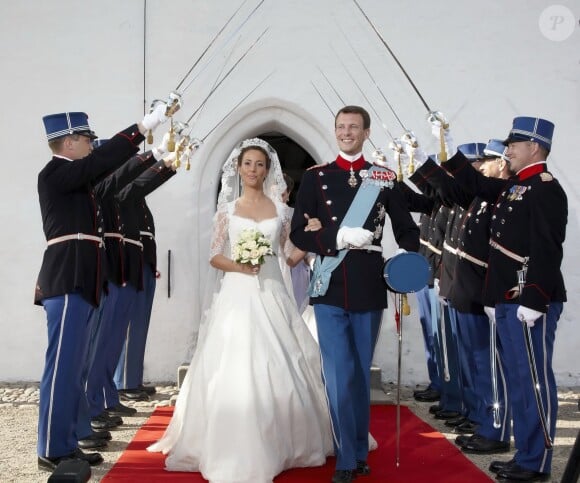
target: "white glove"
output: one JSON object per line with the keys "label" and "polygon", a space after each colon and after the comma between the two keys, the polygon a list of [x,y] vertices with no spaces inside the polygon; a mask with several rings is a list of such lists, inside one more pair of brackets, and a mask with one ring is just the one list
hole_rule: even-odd
{"label": "white glove", "polygon": [[439,294],[440,292],[439,281],[440,280],[435,278],[434,281],[434,288],[435,294],[441,304],[446,306],[447,304],[447,302],[445,298],[440,296]]}
{"label": "white glove", "polygon": [[407,250],[403,248],[398,248],[395,252],[395,256],[400,254],[403,253],[407,253]]}
{"label": "white glove", "polygon": [[[423,149],[419,147],[416,139],[413,134],[413,136],[403,135],[401,139],[405,152],[409,159],[413,159],[415,163],[421,164],[425,162],[428,158],[426,154]],[[415,144],[415,146],[412,145]]]}
{"label": "white glove", "polygon": [[372,232],[361,227],[342,227],[338,230],[336,241],[338,249],[343,249],[350,245],[358,248],[370,244],[373,238],[373,232]]}
{"label": "white glove", "polygon": [[520,305],[517,310],[517,318],[521,321],[527,323],[528,327],[532,327],[535,325],[535,321],[539,318],[544,315],[543,313],[527,307]]}
{"label": "white glove", "polygon": [[[155,148],[153,148],[152,152],[156,160],[160,160],[169,152],[168,148],[168,144],[170,139],[170,133],[168,132],[164,134],[164,135],[161,143]],[[179,135],[176,133],[174,133],[174,139],[175,143],[179,142]]]}
{"label": "white glove", "polygon": [[176,159],[176,153],[174,152],[169,152],[163,157],[163,161],[166,168],[171,168],[175,170],[177,167],[173,165]]}
{"label": "white glove", "polygon": [[168,118],[165,113],[166,113],[167,105],[163,102],[158,102],[151,112],[145,115],[141,123],[145,128],[147,130],[153,130],[160,124],[166,122]]}
{"label": "white glove", "polygon": [[[449,158],[455,155],[457,151],[452,136],[451,136],[449,128],[443,130],[443,134],[445,145],[446,152],[448,157]],[[430,120],[432,128],[432,133],[435,138],[441,141],[441,122],[437,119]]]}
{"label": "white glove", "polygon": [[495,307],[488,306],[484,306],[484,311],[485,313],[488,317],[490,321],[493,320],[495,320]]}

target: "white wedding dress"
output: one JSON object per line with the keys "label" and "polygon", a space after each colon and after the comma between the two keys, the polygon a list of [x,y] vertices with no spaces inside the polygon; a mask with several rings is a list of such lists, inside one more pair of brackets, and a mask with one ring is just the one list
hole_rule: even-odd
{"label": "white wedding dress", "polygon": [[[148,450],[167,452],[166,469],[172,471],[198,471],[212,483],[269,483],[276,475],[287,468],[323,465],[333,449],[330,421],[321,375],[319,350],[286,288],[277,256],[267,256],[258,276],[229,272],[224,274],[219,290],[201,324],[197,347],[178,397],[173,417],[163,437]],[[271,240],[274,252],[278,254],[288,237],[289,225],[283,204],[276,203],[278,217],[257,222],[234,214],[234,202],[227,205],[223,213],[216,214],[216,227],[212,241],[211,256],[229,250],[228,240],[235,241],[245,228],[257,228]]]}

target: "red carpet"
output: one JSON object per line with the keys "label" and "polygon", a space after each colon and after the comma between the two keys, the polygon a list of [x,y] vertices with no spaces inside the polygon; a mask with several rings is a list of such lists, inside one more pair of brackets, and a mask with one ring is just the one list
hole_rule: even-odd
{"label": "red carpet", "polygon": [[[489,477],[469,461],[453,444],[448,442],[445,437],[413,414],[407,407],[401,407],[400,466],[396,467],[395,459],[396,455],[396,410],[395,406],[373,405],[371,413],[371,431],[378,443],[379,448],[369,454],[368,462],[372,470],[372,475],[356,479],[362,483],[411,483],[428,481],[434,483],[482,483],[491,481]],[[156,408],[150,418],[136,434],[134,438],[117,462],[101,481],[108,482],[136,482],[183,481],[198,483],[206,482],[199,473],[164,472],[164,456],[160,453],[148,453],[145,448],[161,437],[171,417],[174,408]],[[309,483],[330,482],[334,469],[334,458],[329,458],[325,466],[314,468],[293,469],[284,472],[274,479],[275,483]]]}

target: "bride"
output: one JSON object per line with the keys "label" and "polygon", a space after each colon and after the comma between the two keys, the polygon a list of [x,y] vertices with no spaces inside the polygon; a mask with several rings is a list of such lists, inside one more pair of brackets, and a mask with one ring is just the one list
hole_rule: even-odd
{"label": "bride", "polygon": [[[319,350],[286,288],[277,256],[266,256],[263,265],[240,264],[233,260],[232,247],[245,229],[256,229],[269,239],[274,253],[282,257],[290,226],[286,208],[280,199],[285,187],[277,154],[266,141],[256,138],[243,141],[232,153],[224,165],[210,252],[210,265],[224,273],[221,285],[202,321],[197,347],[178,397],[173,417],[163,437],[147,449],[167,453],[166,469],[170,471],[200,471],[205,479],[213,483],[269,482],[282,471],[289,468],[322,465],[333,449],[329,415],[321,375]],[[296,250],[285,260],[290,266],[298,263],[304,253]],[[240,181],[243,189],[240,197],[235,197]],[[317,220],[312,220],[311,229],[317,229]]]}

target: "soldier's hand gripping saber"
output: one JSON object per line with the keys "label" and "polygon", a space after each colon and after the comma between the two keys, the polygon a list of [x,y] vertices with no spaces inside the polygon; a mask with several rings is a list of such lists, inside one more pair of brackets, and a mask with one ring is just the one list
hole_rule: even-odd
{"label": "soldier's hand gripping saber", "polygon": [[[541,393],[541,388],[539,380],[532,339],[531,330],[525,320],[522,320],[526,350],[533,385],[533,389],[542,430],[544,438],[544,444],[547,449],[552,449],[553,443],[548,428],[550,424],[545,412]],[[527,262],[524,262],[522,269],[517,271],[519,293],[520,299],[526,282],[527,268]],[[546,315],[545,313],[543,319],[544,325],[546,322]]]}

